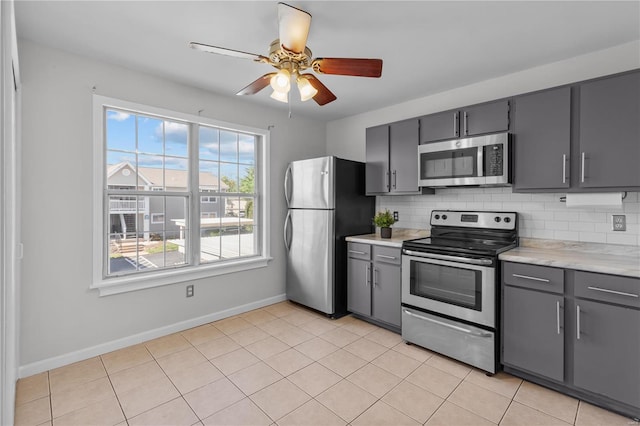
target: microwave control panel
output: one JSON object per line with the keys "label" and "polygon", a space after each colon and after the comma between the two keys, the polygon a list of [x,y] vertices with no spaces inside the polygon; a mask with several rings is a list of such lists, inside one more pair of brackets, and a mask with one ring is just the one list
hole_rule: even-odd
{"label": "microwave control panel", "polygon": [[503,144],[495,144],[483,147],[484,166],[484,170],[485,176],[499,176],[503,175],[503,162],[504,154],[503,150],[504,146]]}

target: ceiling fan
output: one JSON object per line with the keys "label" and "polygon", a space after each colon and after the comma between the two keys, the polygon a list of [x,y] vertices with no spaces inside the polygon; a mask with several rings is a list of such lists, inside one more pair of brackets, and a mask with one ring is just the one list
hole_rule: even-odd
{"label": "ceiling fan", "polygon": [[213,46],[195,42],[188,44],[191,48],[207,52],[247,59],[271,65],[279,71],[265,74],[239,91],[236,95],[254,95],[269,85],[273,88],[272,98],[282,102],[287,102],[292,79],[294,79],[299,90],[302,102],[311,99],[321,106],[336,100],[336,96],[317,78],[312,74],[302,72],[311,68],[315,73],[364,77],[380,77],[382,72],[382,59],[346,58],[312,58],[311,50],[306,46],[311,20],[311,15],[305,11],[280,2],[278,6],[279,38],[271,43],[268,56],[264,56],[226,48]]}

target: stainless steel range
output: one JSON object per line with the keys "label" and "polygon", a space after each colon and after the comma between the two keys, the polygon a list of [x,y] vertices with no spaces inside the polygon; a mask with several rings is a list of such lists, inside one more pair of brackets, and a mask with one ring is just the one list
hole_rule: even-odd
{"label": "stainless steel range", "polygon": [[517,212],[462,211],[434,210],[431,215],[431,237],[403,242],[402,254],[402,333],[403,339],[492,373],[498,370],[498,310],[500,274],[497,255],[518,245],[517,226]]}

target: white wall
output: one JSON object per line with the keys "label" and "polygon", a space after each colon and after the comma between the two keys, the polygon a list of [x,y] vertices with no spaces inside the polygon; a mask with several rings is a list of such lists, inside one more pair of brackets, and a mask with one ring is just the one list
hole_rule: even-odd
{"label": "white wall", "polygon": [[[436,195],[410,196],[377,196],[377,209],[387,209],[399,212],[400,220],[395,227],[428,228],[430,213],[433,209],[449,209],[511,210],[520,212],[520,234],[524,237],[590,242],[640,245],[639,216],[640,210],[639,193],[629,193],[625,199],[621,210],[602,208],[567,209],[559,200],[565,193],[549,194],[512,194],[509,188],[457,188],[436,190]],[[452,90],[374,111],[327,123],[327,154],[360,161],[365,161],[365,128],[445,110],[511,96],[625,71],[640,68],[640,42],[636,41],[615,47]],[[611,232],[611,214],[623,214],[627,216],[628,230],[624,232]]]}
{"label": "white wall", "polygon": [[[168,327],[251,303],[282,297],[285,291],[285,268],[284,249],[279,238],[285,212],[281,181],[288,161],[325,155],[325,123],[299,118],[288,119],[285,113],[253,105],[238,99],[220,96],[112,65],[95,61],[20,40],[19,45],[23,85],[23,227],[24,259],[23,263],[21,355],[22,375],[30,374],[88,356],[139,337],[134,335]],[[266,129],[270,124],[275,126],[271,132],[271,254],[274,259],[268,267],[194,282],[196,297],[185,299],[185,283],[100,298],[97,291],[88,290],[92,277],[92,97],[93,85],[99,94],[192,114],[202,110],[202,115],[224,121]]]}
{"label": "white wall", "polygon": [[339,120],[327,123],[327,154],[358,161],[365,161],[365,128],[437,112],[548,88],[633,69],[640,68],[640,40],[608,49],[550,64],[421,98]]}

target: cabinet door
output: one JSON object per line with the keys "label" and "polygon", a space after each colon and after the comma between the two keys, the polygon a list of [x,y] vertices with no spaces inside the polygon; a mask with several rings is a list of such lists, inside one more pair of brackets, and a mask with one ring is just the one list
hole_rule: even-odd
{"label": "cabinet door", "polygon": [[459,112],[455,111],[448,111],[424,116],[419,119],[420,125],[420,136],[419,140],[421,144],[444,140],[457,138],[460,135],[459,130]]}
{"label": "cabinet door", "polygon": [[366,193],[369,194],[389,193],[389,126],[385,125],[366,129],[366,165],[365,169],[366,181]]}
{"label": "cabinet door", "polygon": [[576,300],[576,333],[574,344],[574,386],[603,395],[636,407],[640,407],[640,311],[634,309],[583,300]]}
{"label": "cabinet door", "polygon": [[564,298],[560,295],[550,294],[513,287],[505,286],[503,292],[503,340],[502,359],[503,363],[539,375],[561,382],[564,378],[564,345],[563,314]]}
{"label": "cabinet door", "polygon": [[401,326],[401,270],[400,266],[376,262],[373,266],[374,270],[372,293],[373,309],[372,313],[374,318],[399,327]]}
{"label": "cabinet door", "polygon": [[640,79],[640,73],[634,73],[583,84],[580,88],[580,122],[579,127],[580,187],[591,188],[640,186],[640,168],[637,163],[640,158]]}
{"label": "cabinet door", "polygon": [[348,274],[347,283],[347,309],[352,312],[368,316],[371,316],[371,262],[357,259],[349,258],[347,265]]}
{"label": "cabinet door", "polygon": [[570,173],[569,167],[570,151],[570,126],[571,92],[569,87],[556,89],[519,97],[515,101],[515,114],[514,167],[515,175],[514,190],[553,189],[567,188],[571,185],[569,179]]}
{"label": "cabinet door", "polygon": [[417,119],[414,119],[390,124],[389,129],[390,165],[391,192],[414,192],[418,191],[418,154],[417,156],[419,133],[419,123]]}
{"label": "cabinet door", "polygon": [[509,102],[505,100],[483,104],[471,107],[464,108],[461,113],[461,137],[471,136],[475,135],[505,131],[509,130]]}

